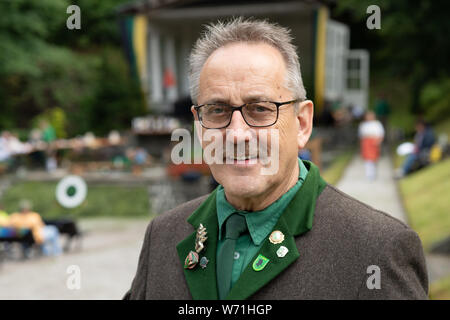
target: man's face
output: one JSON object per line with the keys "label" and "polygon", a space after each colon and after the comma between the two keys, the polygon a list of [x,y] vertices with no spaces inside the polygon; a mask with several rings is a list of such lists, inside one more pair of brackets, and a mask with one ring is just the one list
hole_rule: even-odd
{"label": "man's face", "polygon": [[[273,163],[262,163],[261,159],[254,161],[231,161],[234,163],[210,164],[210,168],[214,177],[225,189],[227,197],[244,198],[257,198],[270,193],[289,181],[298,177],[298,170],[297,157],[299,146],[303,147],[310,135],[310,130],[299,139],[299,130],[302,121],[300,115],[296,115],[293,104],[289,104],[280,107],[278,120],[273,126],[262,128],[250,127],[244,120],[241,113],[237,111],[233,113],[230,125],[226,128],[219,130],[224,144],[224,153],[226,147],[231,145],[237,151],[237,144],[248,144],[251,139],[255,139],[260,143],[264,140],[260,134],[264,131],[269,133],[267,140],[268,156],[273,156],[275,142],[279,147],[279,154],[276,159],[270,159],[277,162],[277,169],[271,174],[261,174],[264,167],[273,166]],[[293,95],[285,86],[286,67],[281,52],[269,45],[261,43],[234,43],[218,49],[208,58],[201,72],[199,90],[198,105],[210,103],[224,103],[234,106],[239,106],[249,102],[263,101],[284,102],[294,99]],[[270,130],[278,130],[278,139],[274,139],[270,134]],[[308,101],[310,112],[308,116],[312,122],[312,103]],[[200,133],[204,134],[208,130],[202,127]],[[204,149],[210,142],[203,142]],[[196,121],[198,116],[192,107]]]}

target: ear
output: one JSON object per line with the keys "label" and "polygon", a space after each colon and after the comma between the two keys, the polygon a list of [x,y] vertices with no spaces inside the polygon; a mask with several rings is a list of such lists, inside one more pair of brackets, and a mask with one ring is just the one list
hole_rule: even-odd
{"label": "ear", "polygon": [[297,115],[298,127],[297,141],[299,150],[304,148],[309,139],[311,135],[313,123],[313,117],[314,109],[313,102],[309,100],[301,102],[299,106],[299,110]]}

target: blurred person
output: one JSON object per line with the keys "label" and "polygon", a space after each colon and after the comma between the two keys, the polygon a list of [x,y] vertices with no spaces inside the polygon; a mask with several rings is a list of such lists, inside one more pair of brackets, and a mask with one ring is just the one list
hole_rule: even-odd
{"label": "blurred person", "polygon": [[351,114],[354,120],[359,121],[364,117],[365,112],[364,107],[358,104],[350,106]]}
{"label": "blurred person", "polygon": [[426,123],[423,119],[418,119],[415,126],[416,133],[414,139],[414,151],[407,156],[397,177],[402,177],[412,172],[415,168],[419,168],[425,166],[428,162],[430,151],[436,140],[435,134],[431,126]]}
{"label": "blurred person", "polygon": [[8,169],[14,168],[18,163],[14,155],[21,154],[31,152],[32,148],[31,144],[21,142],[16,135],[8,131],[3,131],[0,140],[0,163],[5,163]]}
{"label": "blurred person", "polygon": [[9,133],[7,131],[3,131],[1,134],[0,139],[0,163],[2,162],[6,162],[10,159],[11,153],[8,142]]}
{"label": "blurred person", "polygon": [[31,147],[29,144],[23,143],[20,140],[17,135],[8,131],[4,131],[3,135],[2,136],[4,139],[5,148],[9,153],[9,155],[21,154],[24,153],[29,152],[29,151]]}
{"label": "blurred person", "polygon": [[50,143],[56,140],[56,133],[52,125],[46,120],[42,120],[40,123],[41,135],[41,139],[45,142]]}
{"label": "blurred person", "polygon": [[8,214],[4,209],[2,205],[0,205],[0,227],[5,227],[9,226],[9,216]]}
{"label": "blurred person", "polygon": [[[231,161],[210,163],[209,167],[219,185],[212,193],[185,203],[151,220],[146,231],[134,279],[124,299],[265,299],[427,299],[428,281],[424,253],[418,235],[405,224],[343,193],[324,181],[317,166],[309,161],[298,159],[298,151],[304,148],[311,134],[313,118],[313,102],[307,99],[301,76],[299,60],[289,32],[286,28],[261,20],[235,18],[230,21],[211,24],[197,41],[190,55],[189,76],[196,131],[200,138],[213,130],[232,152],[218,154]],[[273,164],[265,162],[266,156],[247,149],[245,155],[236,154],[239,146],[247,146],[253,138],[264,139],[263,134],[269,130],[280,134],[266,146],[276,162],[276,171],[265,172]],[[381,272],[381,287],[371,288],[369,269],[375,263]],[[204,150],[211,145],[204,139],[199,139]]]}
{"label": "blurred person", "polygon": [[298,158],[305,160],[312,161],[312,155],[310,150],[305,148],[301,150],[300,150],[298,154]]}
{"label": "blurred person", "polygon": [[23,228],[30,229],[34,240],[37,244],[42,245],[43,254],[47,256],[58,256],[63,252],[60,244],[59,233],[58,229],[54,226],[50,225],[45,225],[41,217],[38,213],[31,211],[32,205],[30,201],[26,200],[22,200],[20,203],[20,212],[12,213],[9,220],[9,226],[16,228]]}
{"label": "blurred person", "polygon": [[55,130],[49,121],[45,120],[41,120],[39,126],[41,130],[41,140],[47,143],[46,152],[46,169],[49,173],[57,169],[57,164],[56,151],[52,148],[52,143],[57,139]]}
{"label": "blurred person", "polygon": [[[9,237],[11,231],[8,229],[1,229],[3,228],[7,228],[10,226],[9,217],[8,213],[4,210],[3,206],[0,203],[0,237]],[[7,242],[2,242],[4,243],[0,243],[0,261],[2,258],[1,256],[3,252],[7,257],[11,252],[11,243]]]}
{"label": "blurred person", "polygon": [[377,162],[379,158],[380,154],[380,146],[383,140],[385,133],[381,122],[377,120],[374,111],[367,111],[364,118],[364,121],[361,122],[358,129],[358,135],[360,139],[360,144],[361,156],[365,163],[365,171],[367,179],[371,181],[376,179],[377,173]]}
{"label": "blurred person", "polygon": [[391,111],[390,106],[386,98],[386,97],[385,93],[380,93],[375,103],[374,109],[377,119],[379,119],[385,129],[387,128],[387,123],[388,117]]}
{"label": "blurred person", "polygon": [[134,163],[138,165],[142,166],[148,163],[149,159],[149,156],[147,152],[144,148],[140,147],[136,149],[134,156]]}
{"label": "blurred person", "polygon": [[140,175],[142,172],[143,168],[149,161],[149,156],[147,152],[144,148],[140,147],[139,147],[134,150],[133,157],[133,166],[132,170],[134,175]]}

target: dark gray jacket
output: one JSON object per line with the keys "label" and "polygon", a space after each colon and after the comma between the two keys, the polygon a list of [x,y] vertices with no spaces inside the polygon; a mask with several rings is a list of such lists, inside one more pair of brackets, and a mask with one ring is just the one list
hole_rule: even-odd
{"label": "dark gray jacket", "polygon": [[[231,297],[238,299],[427,299],[428,291],[428,280],[423,250],[418,235],[405,224],[385,213],[379,211],[351,197],[328,184],[317,198],[312,230],[294,238],[299,254],[286,268],[279,273],[271,276],[259,287],[251,288],[254,283],[250,281]],[[206,198],[205,196],[183,204],[176,208],[155,218],[148,226],[139,260],[137,271],[130,290],[125,295],[124,299],[189,299],[200,296],[217,280],[205,277],[192,285],[185,281],[189,275],[184,271],[181,256],[176,247],[179,242],[193,234],[196,230],[186,220]],[[380,273],[380,289],[374,288],[374,271],[378,266]],[[193,290],[199,290],[200,294],[193,294]],[[203,297],[214,299],[214,295]],[[199,267],[198,273],[203,272]]]}

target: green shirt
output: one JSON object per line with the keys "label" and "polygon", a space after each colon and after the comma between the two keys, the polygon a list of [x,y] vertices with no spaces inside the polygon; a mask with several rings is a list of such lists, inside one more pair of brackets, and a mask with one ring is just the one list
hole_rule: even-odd
{"label": "green shirt", "polygon": [[220,185],[217,190],[216,201],[217,212],[219,227],[219,240],[217,246],[217,254],[222,246],[224,241],[222,234],[224,223],[229,216],[236,212],[245,216],[249,232],[240,236],[236,242],[234,261],[232,271],[232,287],[239,278],[241,274],[254,257],[261,247],[264,240],[272,231],[282,213],[289,203],[293,198],[302,185],[306,178],[308,171],[303,163],[299,158],[299,175],[298,182],[281,197],[263,210],[250,212],[236,209],[226,200],[224,188]]}
{"label": "green shirt", "polygon": [[56,138],[56,134],[54,128],[50,125],[48,125],[44,130],[42,135],[42,139],[46,142],[51,142],[55,140]]}

